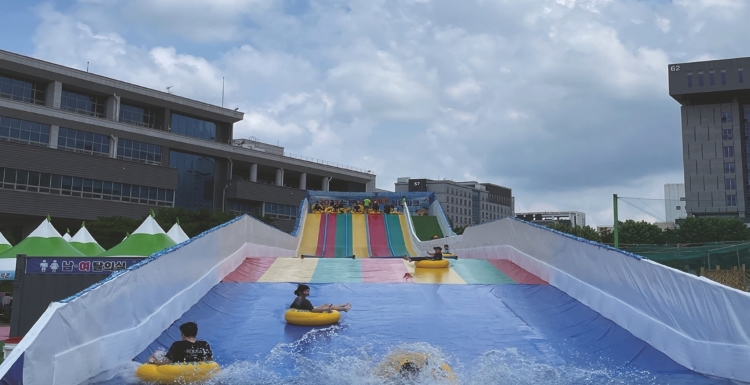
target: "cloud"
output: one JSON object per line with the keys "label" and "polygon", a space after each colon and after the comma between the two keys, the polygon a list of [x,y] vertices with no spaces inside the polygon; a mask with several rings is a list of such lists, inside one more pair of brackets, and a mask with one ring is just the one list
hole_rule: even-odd
{"label": "cloud", "polygon": [[613,193],[653,198],[663,195],[663,184],[682,180],[682,155],[679,105],[668,96],[667,64],[698,59],[744,56],[742,36],[750,32],[747,5],[741,0],[650,2],[631,0],[542,0],[491,2],[416,1],[347,3],[342,1],[287,2],[227,0],[213,2],[174,0],[99,1],[87,0],[63,9],[47,4],[35,8],[40,19],[34,39],[34,56],[83,70],[88,61],[93,72],[161,90],[170,85],[176,94],[219,105],[223,80],[225,106],[246,112],[245,120],[235,126],[236,137],[254,136],[265,142],[282,145],[289,153],[375,171],[379,188],[391,189],[399,176],[481,180],[513,188],[518,211],[542,209],[586,211],[591,224],[612,222],[611,198]]}

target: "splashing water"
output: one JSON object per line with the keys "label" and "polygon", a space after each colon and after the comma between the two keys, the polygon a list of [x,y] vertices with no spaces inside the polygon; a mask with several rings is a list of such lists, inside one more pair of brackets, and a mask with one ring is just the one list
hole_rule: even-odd
{"label": "splashing water", "polygon": [[[385,346],[378,343],[378,336],[372,336],[367,342],[338,334],[344,327],[336,325],[331,327],[314,329],[307,332],[297,341],[276,345],[267,356],[235,362],[223,366],[222,371],[204,385],[246,385],[359,384],[366,385],[385,384],[392,385],[452,384],[475,385],[495,384],[508,385],[530,385],[535,384],[568,385],[683,384],[678,378],[662,378],[644,371],[582,368],[564,364],[552,364],[538,361],[513,348],[489,351],[475,359],[465,362],[435,346],[422,342]],[[398,367],[382,370],[389,357],[405,355],[410,354],[420,357],[430,357],[416,376],[405,377],[398,374]],[[129,363],[119,369],[115,379],[95,384],[139,384],[133,373],[138,363]],[[441,368],[442,363],[448,364],[456,376],[452,380]]]}

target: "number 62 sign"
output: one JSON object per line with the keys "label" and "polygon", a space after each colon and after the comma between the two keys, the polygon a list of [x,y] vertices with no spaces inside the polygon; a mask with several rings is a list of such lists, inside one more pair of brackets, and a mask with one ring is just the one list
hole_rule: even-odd
{"label": "number 62 sign", "polygon": [[679,72],[680,70],[680,65],[673,65],[671,66],[670,67],[670,71],[673,72]]}

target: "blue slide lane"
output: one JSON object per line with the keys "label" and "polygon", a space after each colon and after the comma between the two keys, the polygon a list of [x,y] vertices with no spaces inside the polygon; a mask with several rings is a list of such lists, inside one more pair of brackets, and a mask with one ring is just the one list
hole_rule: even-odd
{"label": "blue slide lane", "polygon": [[[428,352],[451,365],[461,384],[525,384],[540,383],[556,385],[595,384],[731,384],[727,380],[709,378],[686,369],[604,317],[552,286],[546,285],[446,285],[412,284],[311,283],[311,302],[315,305],[327,302],[354,304],[352,310],[343,315],[338,325],[316,328],[287,325],[282,316],[294,298],[295,285],[291,283],[231,283],[218,284],[134,360],[143,363],[156,347],[165,348],[180,337],[178,325],[192,320],[199,324],[199,338],[209,341],[214,350],[216,360],[225,368],[216,383],[227,384],[378,383],[377,377],[368,377],[369,369],[393,349],[406,347]],[[116,378],[106,384],[122,383],[122,378]]]}

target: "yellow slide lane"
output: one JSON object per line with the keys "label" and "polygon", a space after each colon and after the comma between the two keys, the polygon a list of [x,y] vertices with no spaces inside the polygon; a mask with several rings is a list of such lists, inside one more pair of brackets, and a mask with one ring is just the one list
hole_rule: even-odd
{"label": "yellow slide lane", "polygon": [[321,217],[322,214],[318,213],[308,213],[306,217],[303,229],[299,252],[296,256],[305,255],[316,255],[317,247]]}
{"label": "yellow slide lane", "polygon": [[406,248],[410,256],[418,256],[418,253],[412,241],[412,238],[409,231],[407,220],[405,215],[399,215],[399,219]]}
{"label": "yellow slide lane", "polygon": [[361,258],[370,257],[367,240],[367,231],[365,221],[366,214],[352,214],[352,229],[353,253],[356,257]]}

